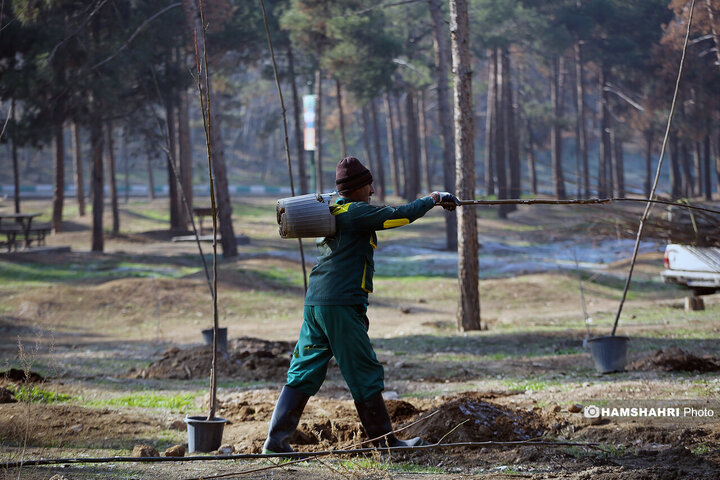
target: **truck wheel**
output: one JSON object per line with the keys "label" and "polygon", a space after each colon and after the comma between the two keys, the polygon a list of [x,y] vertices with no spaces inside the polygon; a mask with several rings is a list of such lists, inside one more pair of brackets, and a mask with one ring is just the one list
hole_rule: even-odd
{"label": "truck wheel", "polygon": [[712,287],[694,287],[693,289],[692,287],[693,296],[709,295],[715,293],[716,289]]}

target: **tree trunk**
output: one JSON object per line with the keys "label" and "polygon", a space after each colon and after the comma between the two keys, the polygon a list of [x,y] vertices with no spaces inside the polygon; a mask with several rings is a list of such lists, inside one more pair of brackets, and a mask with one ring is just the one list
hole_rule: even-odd
{"label": "tree trunk", "polygon": [[564,199],[567,197],[565,187],[562,160],[562,137],[561,120],[563,115],[562,100],[562,96],[563,90],[561,84],[561,80],[563,65],[563,56],[556,56],[554,60],[553,69],[551,95],[551,101],[554,111],[554,116],[551,129],[551,142],[552,170],[554,194],[557,199]]}
{"label": "tree trunk", "polygon": [[710,172],[711,168],[711,146],[710,137],[709,133],[706,133],[704,138],[703,145],[703,154],[704,186],[705,198],[708,202],[712,200],[712,193],[711,176]]}
{"label": "tree trunk", "polygon": [[323,153],[322,144],[322,128],[324,120],[322,116],[322,101],[323,97],[322,82],[322,71],[318,68],[316,71],[316,79],[315,77],[317,95],[316,106],[315,129],[315,143],[316,179],[316,192],[323,192],[322,163],[322,157]]}
{"label": "tree trunk", "polygon": [[608,96],[605,87],[607,72],[605,66],[601,64],[599,72],[599,79],[598,86],[600,91],[598,96],[600,104],[599,109],[601,118],[600,123],[599,147],[600,147],[598,163],[598,197],[602,198],[608,196],[608,182],[607,182],[610,152],[609,127]]}
{"label": "tree trunk", "polygon": [[418,102],[418,111],[420,131],[421,161],[424,173],[426,184],[426,192],[432,192],[432,184],[431,169],[428,151],[427,126],[427,120],[425,112],[426,105],[425,98],[425,89],[423,88],[420,92],[420,96]]}
{"label": "tree trunk", "polygon": [[52,228],[55,233],[62,232],[62,218],[64,199],[64,187],[65,183],[64,174],[64,130],[62,120],[56,120],[53,126],[55,150],[54,161],[54,182],[53,197]]}
{"label": "tree trunk", "polygon": [[531,191],[533,195],[538,195],[536,168],[536,159],[533,136],[532,124],[529,116],[526,120],[526,125],[528,140],[527,146],[528,154],[528,168]]}
{"label": "tree trunk", "polygon": [[181,212],[179,202],[178,186],[179,180],[175,172],[179,170],[177,156],[178,151],[176,129],[177,124],[175,120],[174,95],[170,94],[166,102],[166,116],[168,139],[167,170],[168,174],[168,193],[169,199],[170,231],[178,231],[182,229],[181,224]]}
{"label": "tree trunk", "polygon": [[103,155],[104,146],[102,125],[99,113],[99,106],[97,98],[94,94],[91,100],[90,111],[92,117],[90,123],[90,135],[92,170],[92,211],[93,215],[92,238],[92,243],[91,250],[97,252],[104,252],[104,246],[103,217],[104,203]]}
{"label": "tree trunk", "polygon": [[694,184],[693,193],[694,196],[701,196],[703,192],[702,160],[701,145],[699,141],[693,141],[694,150],[693,153],[693,160],[694,170],[696,175]]}
{"label": "tree trunk", "polygon": [[[11,150],[13,170],[13,179],[14,193],[13,191],[15,213],[21,213],[20,206],[20,191],[19,170],[19,166],[17,150],[17,140],[16,142],[17,129],[14,129],[11,144]],[[16,122],[17,118],[16,113],[16,107],[15,100],[14,97],[11,101],[11,107],[13,120]]]}
{"label": "tree trunk", "polygon": [[682,197],[682,183],[680,163],[680,151],[678,137],[676,131],[672,131],[670,138],[670,178],[672,199],[677,199]]}
{"label": "tree trunk", "polygon": [[[452,126],[453,118],[452,109],[449,97],[448,76],[451,66],[451,60],[450,47],[447,40],[447,33],[444,27],[445,23],[442,17],[441,0],[428,0],[433,26],[433,31],[435,70],[435,79],[437,87],[438,121],[442,143],[442,149],[444,189],[449,192],[453,191],[456,185],[455,174],[454,141]],[[445,212],[446,234],[446,249],[453,251],[457,249],[457,217],[454,212]]]}
{"label": "tree trunk", "polygon": [[[209,109],[209,123],[211,132],[210,147],[212,154],[212,163],[214,168],[215,184],[215,191],[217,199],[223,257],[229,258],[238,256],[237,246],[232,223],[232,209],[229,191],[226,165],[225,161],[220,122],[217,112],[222,111],[221,103],[213,96],[212,75],[207,80],[208,90],[206,94],[210,102],[214,102]],[[202,30],[201,18],[193,0],[182,0],[189,27],[191,38],[197,38],[197,46],[199,61],[202,66],[205,62],[205,50],[203,38],[201,34]],[[197,31],[197,37],[193,33]]]}
{"label": "tree trunk", "polygon": [[345,128],[343,108],[342,101],[342,90],[340,82],[336,77],[335,81],[336,89],[336,97],[339,115],[339,122],[341,138],[341,142],[342,156],[343,158],[347,156],[346,133]]}
{"label": "tree trunk", "polygon": [[291,42],[287,42],[287,46],[288,64],[292,95],[293,103],[293,112],[295,132],[295,140],[298,159],[298,175],[300,183],[300,194],[306,194],[309,192],[308,185],[304,149],[304,140],[303,129],[301,121],[301,106],[296,84],[296,76],[294,66],[294,57]]}
{"label": "tree trunk", "polygon": [[178,122],[179,166],[180,183],[182,187],[182,191],[187,201],[187,207],[182,200],[182,194],[179,199],[181,216],[181,229],[186,230],[191,223],[192,208],[193,204],[192,179],[192,148],[190,124],[189,109],[189,101],[187,89],[183,88],[179,90],[179,98],[177,114]]}
{"label": "tree trunk", "polygon": [[401,188],[398,193],[399,196],[406,197],[405,193],[403,190],[406,183],[405,177],[407,174],[407,160],[408,156],[405,144],[405,136],[406,128],[405,123],[403,120],[403,110],[400,103],[399,95],[395,95],[393,99],[395,104],[394,109],[397,121],[397,135],[399,150],[398,172],[399,182]]}
{"label": "tree trunk", "polygon": [[[494,169],[496,174],[497,184],[497,195],[498,199],[505,199],[509,198],[507,175],[505,120],[504,116],[505,112],[504,104],[507,99],[504,92],[504,83],[503,78],[505,73],[503,69],[502,51],[498,48],[495,48],[493,58],[496,63],[495,70],[495,77],[493,81],[495,93],[495,104],[493,108],[495,115],[494,126],[495,137],[494,139],[495,153],[494,158],[495,162]],[[498,205],[498,217],[502,219],[506,218],[509,210],[508,205]]]}
{"label": "tree trunk", "polygon": [[489,50],[489,72],[486,114],[485,149],[485,192],[487,196],[495,195],[495,170],[494,166],[496,162],[495,156],[496,114],[496,110],[495,106],[497,102],[496,98],[497,64],[497,49],[493,48]]}
{"label": "tree trunk", "polygon": [[[514,104],[512,85],[512,78],[510,53],[508,49],[504,47],[502,54],[503,87],[502,87],[504,111],[505,131],[507,146],[509,181],[509,194],[510,198],[521,198],[521,183],[519,145],[516,130]],[[518,208],[514,205],[508,205],[508,211],[512,211]]]}
{"label": "tree trunk", "polygon": [[118,235],[119,231],[119,220],[118,197],[116,178],[116,160],[114,150],[114,135],[112,123],[109,120],[106,125],[108,160],[109,186],[111,199],[112,221],[112,235]]}
{"label": "tree trunk", "polygon": [[414,200],[418,195],[420,188],[420,154],[419,149],[418,124],[415,109],[415,93],[413,89],[409,87],[406,97],[406,109],[405,107],[408,153],[405,173],[405,198],[409,201]]}
{"label": "tree trunk", "polygon": [[373,173],[376,171],[375,162],[373,158],[372,151],[370,136],[370,125],[369,114],[368,110],[367,105],[362,105],[361,111],[362,117],[362,129],[363,145],[367,161],[367,165]]}
{"label": "tree trunk", "polygon": [[148,184],[148,197],[151,201],[155,199],[154,187],[155,188],[153,171],[152,164],[152,158],[148,153],[147,157],[147,162]]}
{"label": "tree trunk", "polygon": [[681,139],[680,146],[682,177],[682,193],[685,198],[690,198],[693,193],[693,187],[694,183],[692,175],[691,158],[689,150],[688,151],[687,141]]}
{"label": "tree trunk", "polygon": [[626,195],[624,177],[624,155],[622,138],[617,131],[617,125],[613,130],[613,135],[612,139],[613,143],[613,148],[614,162],[616,175],[615,180],[616,196],[623,199]]}
{"label": "tree trunk", "polygon": [[399,196],[400,188],[397,152],[395,147],[396,143],[396,138],[394,122],[392,108],[392,104],[389,92],[385,92],[384,98],[386,113],[386,121],[387,141],[389,156],[391,179],[393,185],[394,195]]}
{"label": "tree trunk", "polygon": [[376,169],[374,173],[375,177],[375,189],[381,202],[385,202],[385,175],[381,150],[378,116],[374,98],[370,102],[370,109],[372,124],[372,133],[374,148],[375,149]]}
{"label": "tree trunk", "polygon": [[720,197],[720,128],[718,131],[716,150],[715,166],[717,185],[718,196]]}
{"label": "tree trunk", "polygon": [[652,130],[648,129],[645,133],[646,146],[645,147],[645,170],[644,193],[645,197],[649,198],[651,190],[652,184],[652,152],[653,138],[654,136]]}
{"label": "tree trunk", "polygon": [[72,121],[73,146],[74,152],[74,175],[76,190],[76,197],[78,205],[78,213],[81,218],[86,215],[85,207],[84,182],[84,175],[82,157],[82,148],[80,127],[76,121]]}
{"label": "tree trunk", "polygon": [[[580,196],[590,197],[589,176],[589,167],[585,105],[584,99],[585,93],[583,70],[582,48],[580,42],[576,42],[574,49],[575,51],[576,85],[577,135],[578,135],[577,141],[581,159],[581,179],[582,191]],[[580,185],[577,190],[580,191]]]}
{"label": "tree trunk", "polygon": [[[457,191],[460,198],[472,199],[475,194],[475,175],[473,129],[472,86],[472,69],[469,46],[469,20],[466,0],[450,0],[450,28],[452,45],[454,105],[455,147]],[[457,314],[457,323],[459,331],[481,330],[480,305],[478,283],[478,243],[476,214],[474,209],[458,208],[458,271],[460,286],[460,299]]]}

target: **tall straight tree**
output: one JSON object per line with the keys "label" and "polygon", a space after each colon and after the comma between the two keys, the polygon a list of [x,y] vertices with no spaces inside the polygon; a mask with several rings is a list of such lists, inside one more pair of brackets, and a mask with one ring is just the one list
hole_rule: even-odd
{"label": "tall straight tree", "polygon": [[552,174],[554,195],[558,199],[566,199],[566,194],[562,161],[562,130],[561,125],[563,113],[563,105],[562,98],[563,88],[562,81],[563,57],[557,54],[552,60],[551,102],[553,106],[554,114],[553,121],[551,127],[551,146],[552,168]]}
{"label": "tall straight tree", "polygon": [[[451,65],[451,56],[442,11],[441,0],[428,0],[433,27],[433,36],[435,77],[437,88],[437,101],[438,121],[442,143],[443,177],[445,190],[452,191],[455,186],[455,165],[452,123],[452,109],[449,97],[448,76],[448,70]],[[457,249],[457,216],[452,212],[445,212],[446,236],[446,248],[452,251]]]}
{"label": "tall straight tree", "polygon": [[[466,0],[450,0],[450,27],[452,51],[455,142],[456,178],[456,192],[460,198],[471,199],[475,198],[475,179],[472,92],[472,66],[470,58],[468,6]],[[457,326],[460,331],[481,330],[479,287],[477,220],[475,210],[470,208],[461,208],[457,210],[458,226],[458,270],[460,297],[457,314]]]}
{"label": "tall straight tree", "polygon": [[304,147],[304,137],[302,129],[301,116],[301,109],[296,80],[294,54],[291,42],[287,41],[288,72],[290,77],[291,88],[293,107],[293,114],[295,134],[295,144],[298,160],[298,172],[300,191],[301,195],[309,193],[306,169]]}
{"label": "tall straight tree", "polygon": [[398,197],[400,190],[399,171],[396,145],[397,141],[396,136],[392,108],[392,104],[389,91],[385,91],[384,95],[384,99],[386,115],[386,120],[387,140],[389,159],[391,178],[394,194]]}
{"label": "tall straight tree", "polygon": [[375,172],[377,179],[375,182],[375,188],[378,193],[378,197],[381,202],[385,202],[385,174],[382,158],[380,140],[378,115],[374,99],[370,99],[370,109],[372,125],[372,135],[376,161]]}
{"label": "tall straight tree", "polygon": [[[506,142],[505,121],[504,116],[505,112],[504,105],[506,99],[506,95],[503,91],[505,85],[503,80],[505,73],[503,70],[502,54],[500,48],[496,47],[493,57],[496,63],[494,70],[495,76],[493,80],[495,93],[494,97],[495,103],[493,107],[493,111],[495,116],[493,132],[495,136],[493,141],[494,149],[494,169],[497,181],[497,193],[498,199],[508,199],[508,193],[507,171],[506,152]],[[507,205],[500,205],[497,210],[499,218],[505,219],[509,210]]]}
{"label": "tall straight tree", "polygon": [[585,105],[585,88],[583,70],[582,44],[579,40],[574,46],[575,70],[576,92],[576,126],[578,149],[580,152],[581,177],[578,187],[579,194],[589,197],[589,162],[587,140],[587,135]]}
{"label": "tall straight tree", "polygon": [[112,235],[119,235],[120,222],[119,219],[118,194],[116,176],[116,161],[114,145],[114,131],[112,122],[108,120],[106,124],[107,149],[108,180],[111,200],[112,222]]}
{"label": "tall straight tree", "polygon": [[74,155],[74,173],[76,192],[76,197],[78,205],[78,215],[82,217],[85,216],[85,204],[84,181],[84,176],[82,156],[82,145],[80,128],[77,121],[73,120],[72,125],[72,132]]}
{"label": "tall straight tree", "polygon": [[495,47],[488,49],[488,85],[486,115],[485,146],[485,194],[489,196],[495,194],[495,171],[494,167],[495,161],[495,135],[496,117],[495,118],[496,91],[497,49]]}
{"label": "tall straight tree", "polygon": [[[206,97],[211,104],[209,110],[209,121],[211,135],[209,139],[215,178],[215,183],[218,206],[218,214],[220,226],[221,242],[224,258],[236,257],[238,253],[236,241],[232,223],[232,209],[228,186],[227,171],[222,140],[221,127],[217,113],[220,109],[219,103],[213,94],[212,77],[211,75],[206,79],[207,85]],[[202,33],[203,27],[199,11],[194,0],[182,0],[183,7],[185,12],[190,38],[196,39],[198,63],[205,66],[206,54],[205,43]]]}
{"label": "tall straight tree", "polygon": [[426,90],[423,88],[418,99],[418,111],[420,131],[421,158],[421,162],[425,178],[427,191],[432,191],[432,186],[431,167],[428,152],[428,136],[427,132],[428,128],[426,110]]}
{"label": "tall straight tree", "polygon": [[[509,196],[512,198],[521,198],[521,183],[520,160],[518,138],[516,130],[515,114],[510,53],[509,48],[503,46],[502,53],[503,87],[502,86],[505,128],[507,144],[508,165],[509,187]],[[517,207],[510,204],[511,210],[515,210]]]}
{"label": "tall straight tree", "polygon": [[54,162],[53,214],[52,215],[52,228],[57,233],[62,231],[62,217],[64,198],[64,187],[65,183],[64,168],[64,131],[62,118],[57,118],[54,123],[53,128],[55,149]]}
{"label": "tall straight tree", "polygon": [[339,124],[340,128],[341,148],[341,153],[343,158],[347,156],[347,147],[345,126],[344,119],[344,112],[342,100],[342,88],[339,79],[335,78],[336,94],[336,98],[338,110]]}
{"label": "tall straight tree", "polygon": [[323,149],[322,141],[323,121],[322,105],[323,99],[323,73],[319,67],[316,71],[315,80],[315,93],[316,97],[315,110],[315,164],[316,192],[323,192],[323,177],[322,173],[323,169],[322,165]]}
{"label": "tall straight tree", "polygon": [[406,123],[408,154],[406,159],[405,172],[404,197],[409,201],[414,200],[417,196],[420,190],[420,151],[417,116],[415,109],[415,93],[413,89],[409,88],[406,95],[406,106],[405,110],[406,116]]}

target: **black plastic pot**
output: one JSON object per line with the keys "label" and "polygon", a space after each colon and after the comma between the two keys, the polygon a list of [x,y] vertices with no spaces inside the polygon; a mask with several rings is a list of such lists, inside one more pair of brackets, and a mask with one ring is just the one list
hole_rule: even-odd
{"label": "black plastic pot", "polygon": [[[227,352],[227,327],[218,327],[218,350],[225,353]],[[213,328],[208,329],[204,329],[201,331],[203,338],[204,343],[208,345],[213,345]]]}
{"label": "black plastic pot", "polygon": [[188,453],[199,452],[209,452],[217,450],[221,446],[224,427],[227,420],[223,418],[217,417],[207,421],[206,416],[189,416],[184,419],[187,425],[188,437]]}
{"label": "black plastic pot", "polygon": [[593,358],[595,363],[596,371],[600,373],[607,373],[620,372],[624,371],[627,363],[627,344],[630,337],[622,336],[603,336],[599,337],[588,338],[587,342],[590,347]]}

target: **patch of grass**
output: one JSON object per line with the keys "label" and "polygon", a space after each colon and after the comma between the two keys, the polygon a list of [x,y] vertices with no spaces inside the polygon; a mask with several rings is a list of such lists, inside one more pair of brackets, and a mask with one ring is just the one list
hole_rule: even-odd
{"label": "patch of grass", "polygon": [[194,400],[197,394],[191,393],[172,395],[165,395],[147,392],[141,392],[139,393],[133,393],[117,397],[106,399],[93,400],[86,402],[87,406],[99,407],[110,406],[135,407],[142,408],[157,408],[177,410],[184,410],[194,406]]}
{"label": "patch of grass", "polygon": [[546,381],[540,380],[527,380],[523,381],[509,380],[503,380],[502,384],[511,390],[536,391],[541,391],[549,387],[551,383]]}
{"label": "patch of grass", "polygon": [[21,402],[32,403],[42,403],[44,404],[66,402],[72,399],[71,395],[48,391],[36,386],[23,386],[11,385],[7,388],[12,391],[16,399]]}
{"label": "patch of grass", "polygon": [[344,469],[352,471],[363,470],[368,470],[372,469],[390,472],[405,473],[430,474],[442,474],[447,473],[444,469],[433,466],[420,465],[415,463],[406,462],[400,463],[389,463],[381,462],[374,458],[370,457],[364,457],[355,459],[338,461]]}

